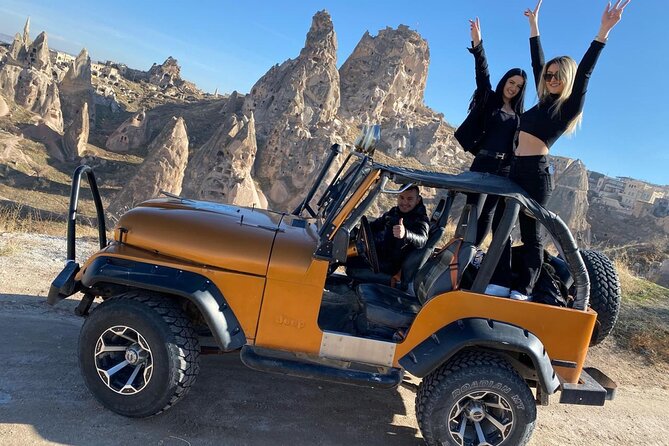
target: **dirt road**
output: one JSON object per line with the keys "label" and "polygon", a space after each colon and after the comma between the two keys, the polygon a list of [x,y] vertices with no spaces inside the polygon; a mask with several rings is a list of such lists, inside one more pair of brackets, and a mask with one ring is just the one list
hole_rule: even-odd
{"label": "dirt road", "polygon": [[[76,347],[81,320],[71,314],[76,302],[68,300],[53,308],[46,305],[45,298],[49,283],[62,266],[63,240],[55,237],[19,234],[0,234],[0,287],[0,371],[0,445],[37,445],[56,444],[79,445],[115,445],[122,444],[167,445],[418,445],[422,444],[414,413],[414,390],[410,384],[388,391],[329,384],[252,371],[242,365],[237,354],[202,356],[200,377],[185,399],[164,414],[141,420],[124,418],[106,410],[95,401],[84,386],[77,366]],[[669,381],[667,369],[643,364],[639,358],[617,350],[609,342],[601,347],[592,350],[588,361],[609,373],[620,384],[617,399],[600,408],[559,405],[554,397],[551,406],[539,408],[537,425],[531,445],[669,445]]]}

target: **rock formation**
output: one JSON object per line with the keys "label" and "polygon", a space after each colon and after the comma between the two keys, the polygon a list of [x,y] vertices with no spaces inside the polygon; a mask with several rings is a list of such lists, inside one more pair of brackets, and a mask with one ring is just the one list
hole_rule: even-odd
{"label": "rock formation", "polygon": [[159,65],[154,63],[148,72],[149,78],[149,82],[162,88],[173,85],[180,80],[180,68],[178,64],[178,61],[170,56],[163,64]]}
{"label": "rock formation", "polygon": [[337,41],[330,15],[322,10],[314,16],[304,47],[296,59],[289,59],[279,66],[274,66],[254,85],[244,104],[244,115],[255,115],[258,144],[258,153],[255,164],[255,175],[274,206],[287,211],[299,202],[305,184],[310,182],[327,155],[327,148],[334,142],[341,142],[342,123],[336,118],[340,100],[339,85],[339,74],[336,67]]}
{"label": "rock formation", "polygon": [[150,143],[148,155],[128,184],[116,195],[107,209],[113,220],[142,201],[158,196],[161,190],[177,195],[181,193],[183,179],[188,157],[188,137],[185,123],[183,119],[174,117],[158,136]]}
{"label": "rock formation", "polygon": [[83,155],[83,153],[86,148],[90,131],[89,124],[88,104],[85,101],[81,109],[72,121],[65,131],[62,142],[63,151],[66,159],[75,159]]}
{"label": "rock formation", "polygon": [[429,49],[426,41],[416,32],[411,30],[407,26],[401,25],[397,29],[385,28],[375,37],[365,33],[353,52],[340,69],[342,107],[341,112],[342,116],[373,122],[377,121],[382,117],[390,117],[414,112],[424,107],[423,102],[429,62]]}
{"label": "rock formation", "polygon": [[411,156],[423,163],[451,172],[460,171],[471,162],[471,157],[465,154],[453,138],[454,129],[443,120],[443,115],[433,111],[424,104],[424,93],[429,62],[429,50],[427,42],[416,32],[401,24],[397,29],[385,28],[375,38],[366,32],[353,52],[339,70],[341,81],[341,105],[340,114],[342,118],[357,125],[368,123],[381,124],[381,142],[377,148],[392,157]]}
{"label": "rock formation", "polygon": [[548,202],[546,207],[559,215],[566,223],[580,246],[589,246],[591,234],[590,225],[586,219],[589,206],[587,197],[588,187],[587,171],[581,161],[558,157],[552,157],[557,159],[556,165],[567,165],[562,172],[556,171],[554,177],[554,190]]}
{"label": "rock formation", "polygon": [[72,63],[59,85],[61,99],[63,118],[64,122],[68,125],[74,120],[78,120],[82,113],[83,104],[87,105],[91,126],[95,121],[95,108],[94,91],[91,81],[91,60],[85,47]]}
{"label": "rock formation", "polygon": [[110,151],[121,153],[144,146],[146,144],[148,136],[147,127],[147,120],[145,111],[143,108],[140,112],[135,114],[120,125],[121,126],[108,137],[105,146]]}
{"label": "rock formation", "polygon": [[252,178],[251,173],[257,149],[256,144],[255,123],[253,115],[249,118],[232,114],[224,122],[215,133],[198,151],[189,162],[185,173],[183,195],[206,200],[246,206],[267,207],[267,201],[262,193],[258,191]]}
{"label": "rock formation", "polygon": [[6,97],[12,100],[18,105],[41,116],[43,120],[49,127],[58,132],[63,132],[63,123],[59,92],[50,72],[50,62],[47,37],[44,32],[37,37],[34,42],[30,42],[29,33],[29,19],[25,25],[23,37],[17,34],[0,69],[0,89]]}
{"label": "rock formation", "polygon": [[307,35],[305,46],[296,59],[290,59],[279,65],[272,67],[253,87],[247,98],[244,108],[246,116],[252,111],[256,118],[258,135],[261,140],[270,134],[277,121],[291,118],[295,123],[307,127],[323,123],[330,123],[335,117],[339,107],[340,96],[339,87],[339,74],[336,68],[336,59],[337,43],[336,36],[330,16],[326,11],[320,11],[313,18],[312,25]]}
{"label": "rock formation", "polygon": [[50,60],[47,36],[45,32],[41,32],[37,37],[28,47],[28,49],[22,61],[24,66],[36,69],[36,70],[49,72],[50,66]]}

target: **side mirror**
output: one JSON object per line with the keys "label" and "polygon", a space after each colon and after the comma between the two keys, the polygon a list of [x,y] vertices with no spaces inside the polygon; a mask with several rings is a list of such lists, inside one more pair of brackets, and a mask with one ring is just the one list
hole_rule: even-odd
{"label": "side mirror", "polygon": [[354,143],[356,150],[361,153],[369,155],[373,155],[375,149],[381,138],[381,134],[380,125],[376,124],[370,126],[364,125],[360,134],[356,139]]}

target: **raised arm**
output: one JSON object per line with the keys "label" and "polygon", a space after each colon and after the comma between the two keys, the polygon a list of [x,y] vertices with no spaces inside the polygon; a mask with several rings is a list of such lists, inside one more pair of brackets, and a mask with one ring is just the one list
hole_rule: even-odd
{"label": "raised arm", "polygon": [[538,18],[541,5],[543,0],[539,0],[534,9],[527,8],[524,13],[524,14],[528,19],[530,27],[530,49],[533,72],[535,83],[535,87],[538,88],[540,78],[545,62],[544,55],[539,35]]}
{"label": "raised arm", "polygon": [[477,90],[492,90],[487,60],[482,43],[480,24],[478,17],[474,20],[469,20],[471,34],[472,48],[468,48],[468,51],[474,55],[475,61],[475,70]]}
{"label": "raised arm", "polygon": [[608,3],[602,16],[600,29],[596,37],[583,57],[578,66],[571,95],[562,108],[563,113],[567,119],[581,112],[585,101],[585,97],[590,77],[593,71],[598,58],[603,48],[611,30],[621,19],[623,10],[631,0],[619,0],[612,6]]}

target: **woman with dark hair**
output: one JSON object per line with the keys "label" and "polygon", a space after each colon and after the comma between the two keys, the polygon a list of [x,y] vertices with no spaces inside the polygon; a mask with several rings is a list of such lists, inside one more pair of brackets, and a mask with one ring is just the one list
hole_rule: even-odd
{"label": "woman with dark hair", "polygon": [[[552,192],[552,180],[548,162],[549,149],[561,135],[572,133],[580,124],[588,82],[611,29],[620,21],[624,9],[630,0],[617,0],[613,7],[609,2],[603,14],[599,31],[578,66],[572,58],[565,56],[554,58],[545,64],[538,28],[538,14],[543,0],[539,0],[534,10],[528,8],[524,13],[530,23],[530,46],[533,72],[539,100],[538,104],[521,115],[518,143],[512,163],[509,177],[519,185],[535,200],[542,205],[546,204]],[[518,217],[523,244],[522,253],[522,267],[519,276],[514,280],[510,297],[519,300],[528,300],[539,274],[543,259],[543,243],[537,222],[521,212]],[[510,241],[500,262],[501,266],[505,257],[510,260]]]}
{"label": "woman with dark hair", "polygon": [[[470,171],[487,173],[508,177],[519,123],[519,116],[523,113],[525,87],[527,76],[523,69],[517,68],[509,69],[499,81],[495,90],[492,89],[487,61],[481,38],[480,22],[478,18],[470,22],[472,48],[467,49],[475,56],[476,89],[470,104],[468,116],[456,131],[454,135],[463,148],[475,155]],[[499,200],[498,196],[488,195],[483,204],[478,221],[476,244],[480,244],[490,229],[495,230],[501,217],[501,212],[495,212]],[[510,291],[507,285],[490,285],[485,293],[508,296]],[[469,194],[467,204],[478,204],[479,194]],[[507,280],[502,278],[496,281]]]}

